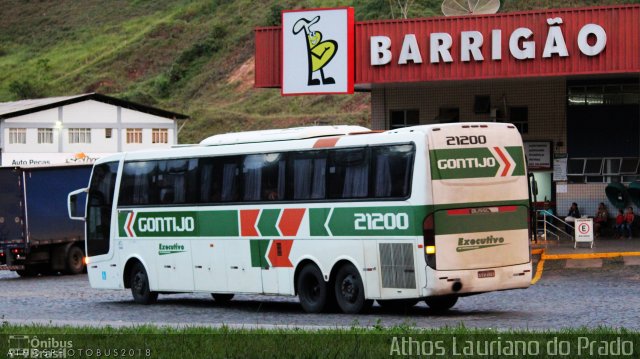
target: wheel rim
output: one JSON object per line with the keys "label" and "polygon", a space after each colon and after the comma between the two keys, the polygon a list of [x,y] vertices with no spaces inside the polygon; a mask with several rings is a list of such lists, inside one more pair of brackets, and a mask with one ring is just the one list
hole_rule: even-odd
{"label": "wheel rim", "polygon": [[82,266],[82,256],[80,255],[76,252],[71,256],[71,260],[73,268],[77,268],[76,269]]}
{"label": "wheel rim", "polygon": [[349,274],[342,280],[341,285],[341,295],[347,302],[352,303],[356,302],[359,295],[359,286],[357,285],[357,281],[355,275]]}

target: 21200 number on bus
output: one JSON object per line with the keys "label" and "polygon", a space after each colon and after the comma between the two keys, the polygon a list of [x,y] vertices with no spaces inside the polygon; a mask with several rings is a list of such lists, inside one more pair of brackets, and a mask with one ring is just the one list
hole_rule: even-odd
{"label": "21200 number on bus", "polygon": [[397,229],[404,230],[408,229],[409,225],[409,216],[405,213],[354,213],[355,218],[354,225],[355,230],[393,230]]}

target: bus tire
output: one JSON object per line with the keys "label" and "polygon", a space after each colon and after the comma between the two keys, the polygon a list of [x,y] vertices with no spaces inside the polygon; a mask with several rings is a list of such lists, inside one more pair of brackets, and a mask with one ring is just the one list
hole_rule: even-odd
{"label": "bus tire", "polygon": [[154,303],[157,299],[159,293],[150,291],[149,284],[148,276],[146,271],[143,265],[138,262],[134,266],[131,272],[131,291],[135,302],[141,304],[150,304]]}
{"label": "bus tire", "polygon": [[84,265],[83,260],[84,255],[83,250],[76,246],[72,246],[67,253],[66,260],[66,268],[65,272],[68,274],[74,275],[82,273],[84,269]]}
{"label": "bus tire", "polygon": [[360,275],[355,267],[350,264],[348,264],[341,267],[336,274],[334,290],[338,305],[344,314],[357,314],[371,307],[374,301],[365,299],[365,295],[364,286]]}
{"label": "bus tire", "polygon": [[302,308],[309,313],[318,313],[322,312],[326,305],[329,292],[327,283],[324,281],[322,273],[316,265],[309,264],[302,268],[302,269],[298,275],[297,282],[298,295]]}
{"label": "bus tire", "polygon": [[377,302],[383,309],[393,311],[395,312],[406,311],[416,305],[419,301],[419,299],[393,299],[389,300],[377,300]]}
{"label": "bus tire", "polygon": [[213,293],[211,294],[215,302],[221,304],[227,304],[233,299],[234,295],[235,294],[233,294]]}
{"label": "bus tire", "polygon": [[425,303],[433,310],[437,312],[443,312],[448,310],[454,306],[457,302],[458,298],[457,296],[438,296],[434,297],[429,297],[425,298]]}

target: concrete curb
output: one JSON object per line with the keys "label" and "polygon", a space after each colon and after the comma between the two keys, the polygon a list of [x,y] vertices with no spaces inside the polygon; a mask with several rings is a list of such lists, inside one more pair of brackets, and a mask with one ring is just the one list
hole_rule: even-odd
{"label": "concrete curb", "polygon": [[531,255],[540,255],[540,259],[537,265],[536,272],[531,282],[532,285],[537,283],[542,276],[544,269],[544,264],[546,260],[587,260],[622,257],[633,257],[640,256],[640,252],[636,251],[628,252],[612,252],[592,253],[570,254],[546,254],[544,249],[531,249]]}

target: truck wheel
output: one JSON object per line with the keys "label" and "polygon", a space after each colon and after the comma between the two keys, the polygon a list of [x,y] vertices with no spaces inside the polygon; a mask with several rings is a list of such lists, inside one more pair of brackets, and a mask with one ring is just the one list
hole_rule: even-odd
{"label": "truck wheel", "polygon": [[321,272],[317,266],[313,265],[306,265],[300,272],[298,276],[297,283],[298,295],[301,305],[306,312],[311,313],[318,313],[323,311],[327,302],[328,286],[324,280]]}
{"label": "truck wheel", "polygon": [[69,250],[66,257],[66,268],[65,273],[73,275],[83,273],[84,267],[83,259],[84,255],[83,250],[76,246],[72,246]]}
{"label": "truck wheel", "polygon": [[433,310],[437,312],[441,312],[446,311],[453,307],[457,303],[458,297],[456,296],[438,296],[432,297],[425,298],[425,303]]}
{"label": "truck wheel", "polygon": [[131,291],[135,302],[141,304],[149,304],[154,303],[157,299],[159,293],[150,291],[148,277],[145,269],[143,265],[139,262],[134,265],[131,274]]}
{"label": "truck wheel", "polygon": [[215,302],[221,304],[227,304],[233,299],[234,295],[235,294],[233,294],[213,293],[211,294]]}
{"label": "truck wheel", "polygon": [[341,267],[336,275],[335,286],[335,294],[338,305],[343,312],[349,314],[356,314],[371,307],[374,301],[365,299],[364,286],[360,275],[355,267],[349,264]]}

